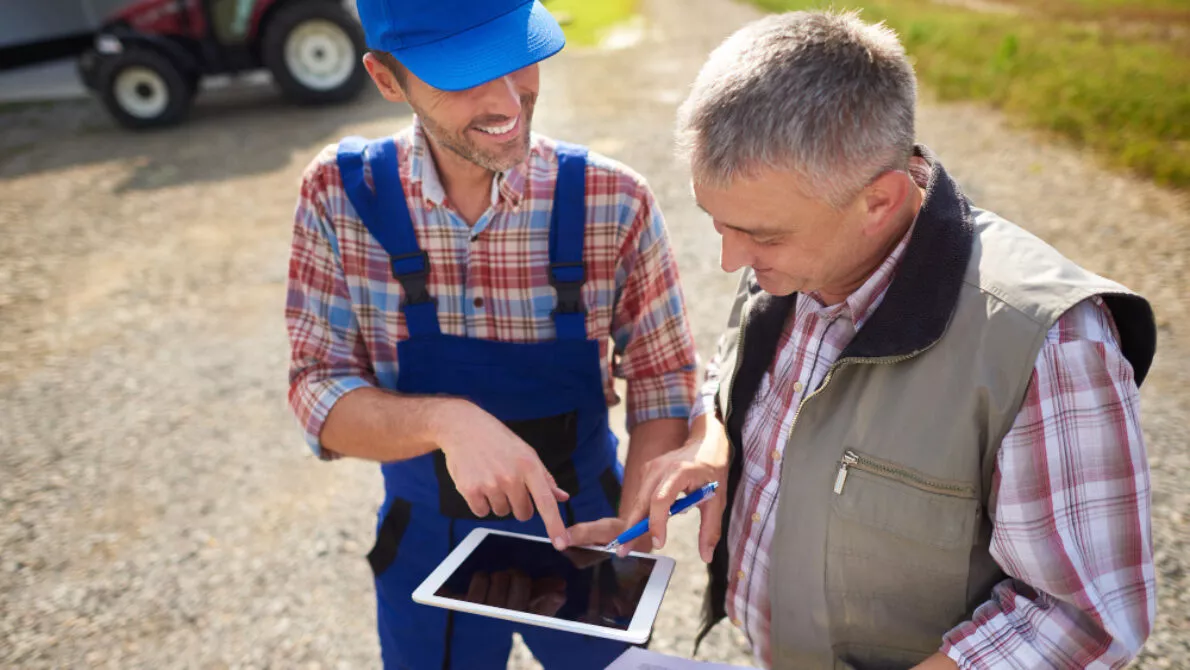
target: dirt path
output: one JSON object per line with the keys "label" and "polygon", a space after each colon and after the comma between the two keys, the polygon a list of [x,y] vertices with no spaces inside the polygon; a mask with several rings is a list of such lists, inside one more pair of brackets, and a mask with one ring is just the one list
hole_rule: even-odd
{"label": "dirt path", "polygon": [[[0,429],[0,667],[376,667],[378,655],[366,552],[381,491],[377,470],[361,463],[318,464],[306,451],[284,405],[286,346],[282,312],[290,220],[300,170],[321,146],[346,134],[381,135],[408,123],[407,111],[371,96],[346,108],[303,110],[282,106],[269,91],[247,90],[205,102],[186,127],[133,137],[114,128],[88,103],[6,112],[0,120]],[[1030,226],[1076,259],[1153,296],[1162,318],[1163,349],[1143,402],[1154,467],[1154,516],[1162,589],[1160,626],[1146,652],[1146,667],[1190,665],[1185,511],[1190,507],[1185,361],[1178,349],[1190,327],[1185,301],[1174,289],[1185,285],[1190,206],[1170,193],[1098,170],[1084,157],[1005,128],[997,115],[977,108],[923,105],[919,130],[978,202]],[[642,40],[616,51],[568,51],[546,66],[537,129],[614,155],[648,176],[669,219],[701,351],[713,344],[733,282],[717,268],[717,239],[689,198],[686,177],[670,154],[672,113],[709,49],[756,11],[724,0],[648,0]],[[666,550],[681,563],[655,630],[654,649],[689,654],[704,580],[693,545],[693,514]],[[705,658],[747,663],[739,634],[720,626],[706,647]]]}

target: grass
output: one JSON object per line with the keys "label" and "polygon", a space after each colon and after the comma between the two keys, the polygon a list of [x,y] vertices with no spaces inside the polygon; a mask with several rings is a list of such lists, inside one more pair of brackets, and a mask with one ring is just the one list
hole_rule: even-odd
{"label": "grass", "polygon": [[[968,4],[992,10],[983,11],[925,0],[844,0],[833,3],[836,8],[858,8],[867,21],[881,20],[897,31],[914,60],[919,79],[944,100],[970,99],[990,102],[1012,117],[1095,150],[1108,161],[1177,188],[1190,189],[1190,9],[1185,0],[1004,0]],[[831,6],[818,0],[752,0],[771,12]]]}
{"label": "grass", "polygon": [[1049,0],[1043,3],[1048,14],[1055,8],[1061,8],[1065,6],[1070,6],[1090,12],[1115,12],[1122,9],[1146,12],[1181,14],[1190,13],[1190,9],[1185,0]]}
{"label": "grass", "polygon": [[631,17],[636,12],[636,0],[547,0],[545,4],[549,11],[562,22],[569,43],[586,46],[597,45],[607,29]]}

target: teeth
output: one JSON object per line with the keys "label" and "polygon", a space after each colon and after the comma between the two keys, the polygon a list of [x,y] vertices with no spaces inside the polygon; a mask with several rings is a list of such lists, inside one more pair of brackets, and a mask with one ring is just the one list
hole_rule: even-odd
{"label": "teeth", "polygon": [[481,131],[489,134],[498,135],[503,134],[511,131],[516,125],[518,118],[514,118],[506,124],[501,126],[477,127]]}

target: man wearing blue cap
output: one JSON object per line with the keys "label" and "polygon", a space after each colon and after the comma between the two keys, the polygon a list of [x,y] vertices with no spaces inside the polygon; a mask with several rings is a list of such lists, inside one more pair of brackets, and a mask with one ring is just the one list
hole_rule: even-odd
{"label": "man wearing blue cap", "polygon": [[[565,44],[559,26],[538,2],[523,0],[357,0],[369,48],[365,64],[383,97],[409,104],[416,113],[411,129],[372,142],[350,137],[323,152],[306,171],[295,219],[287,308],[291,344],[290,403],[312,448],[323,460],[346,456],[381,461],[386,490],[374,547],[368,557],[376,578],[379,628],[384,665],[389,668],[483,668],[504,666],[516,630],[546,667],[603,668],[624,650],[622,644],[417,605],[410,594],[462,538],[479,526],[548,536],[560,550],[572,541],[566,526],[617,515],[621,494],[635,496],[644,462],[682,445],[695,401],[695,353],[662,216],[644,179],[610,159],[529,132],[539,85],[538,64]],[[488,602],[521,599],[529,606],[557,607],[555,591],[523,592],[525,584],[496,576],[471,596]],[[630,445],[626,466],[619,465],[606,409],[617,400],[612,377],[626,378]]]}

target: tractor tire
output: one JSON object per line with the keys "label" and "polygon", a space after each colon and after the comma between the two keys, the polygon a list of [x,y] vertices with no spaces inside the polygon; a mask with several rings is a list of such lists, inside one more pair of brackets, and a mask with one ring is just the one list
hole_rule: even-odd
{"label": "tractor tire", "polygon": [[105,108],[123,126],[136,130],[168,126],[180,122],[189,111],[194,92],[190,79],[177,64],[157,51],[140,47],[130,47],[120,53],[104,58],[95,77],[96,89]]}
{"label": "tractor tire", "polygon": [[279,10],[265,27],[261,46],[262,58],[285,97],[300,104],[319,104],[343,102],[355,98],[365,86],[369,76],[361,60],[366,48],[362,29],[357,20],[339,4],[322,0],[307,0],[288,5]]}

